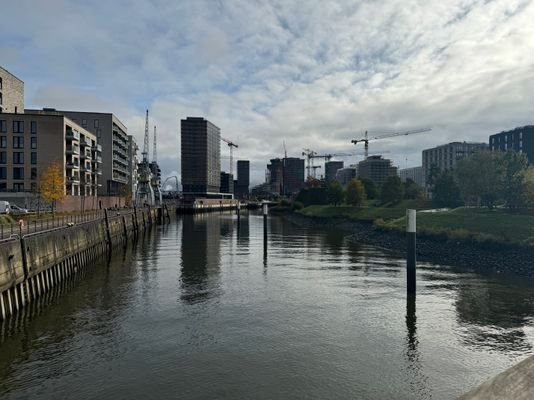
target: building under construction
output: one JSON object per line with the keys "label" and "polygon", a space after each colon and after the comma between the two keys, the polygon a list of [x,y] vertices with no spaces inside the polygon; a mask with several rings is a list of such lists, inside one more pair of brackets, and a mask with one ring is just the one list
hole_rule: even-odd
{"label": "building under construction", "polygon": [[304,185],[305,159],[290,157],[271,159],[267,169],[267,180],[269,183],[271,192],[277,195],[290,196],[296,194],[303,188]]}
{"label": "building under construction", "polygon": [[397,167],[393,166],[392,161],[388,159],[384,159],[381,155],[374,155],[368,157],[364,160],[359,162],[357,172],[358,177],[363,177],[368,178],[374,181],[377,186],[381,186],[385,181],[388,177],[397,175]]}

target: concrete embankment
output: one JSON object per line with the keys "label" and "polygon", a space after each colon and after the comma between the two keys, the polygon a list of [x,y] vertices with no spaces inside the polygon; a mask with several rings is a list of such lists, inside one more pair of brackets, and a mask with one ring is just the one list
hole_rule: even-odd
{"label": "concrete embankment", "polygon": [[106,212],[103,218],[70,226],[66,226],[21,236],[15,235],[11,238],[0,241],[0,320],[5,319],[21,309],[27,304],[35,301],[54,287],[67,279],[80,273],[94,260],[108,253],[116,246],[121,245],[126,246],[129,241],[154,224],[164,222],[164,210],[160,208],[115,211]]}
{"label": "concrete embankment", "polygon": [[[421,260],[478,270],[484,272],[505,273],[512,273],[523,276],[534,277],[534,249],[523,247],[471,242],[458,240],[454,241],[438,236],[425,235],[418,233],[417,238],[417,258]],[[369,222],[353,221],[342,218],[332,218],[310,217],[294,213],[290,213],[283,216],[289,220],[299,225],[314,228],[340,229],[347,232],[355,243],[367,244],[388,249],[398,253],[403,257],[406,253],[407,240],[404,232],[380,229]]]}

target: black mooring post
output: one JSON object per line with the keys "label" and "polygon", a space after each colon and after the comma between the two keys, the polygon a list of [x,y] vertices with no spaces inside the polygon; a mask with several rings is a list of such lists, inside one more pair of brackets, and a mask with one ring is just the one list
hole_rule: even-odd
{"label": "black mooring post", "polygon": [[407,237],[407,247],[408,245],[407,254],[407,294],[416,294],[416,210],[408,209],[407,212],[407,223],[406,227]]}
{"label": "black mooring post", "polygon": [[268,257],[267,256],[267,225],[268,209],[268,205],[267,203],[263,203],[263,214],[264,240],[264,258]]}

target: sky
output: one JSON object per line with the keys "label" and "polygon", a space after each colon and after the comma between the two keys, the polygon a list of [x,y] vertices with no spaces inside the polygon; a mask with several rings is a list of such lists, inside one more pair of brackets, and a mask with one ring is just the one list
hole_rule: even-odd
{"label": "sky", "polygon": [[[364,0],[360,1],[288,0],[91,0],[3,0],[0,30],[0,64],[24,81],[26,108],[50,107],[115,113],[143,147],[145,108],[150,110],[150,126],[157,125],[159,162],[165,176],[180,175],[180,120],[188,116],[203,116],[221,128],[221,135],[240,145],[233,158],[251,160],[251,183],[263,183],[267,160],[284,155],[284,142],[289,156],[301,157],[304,147],[323,153],[359,153],[343,159],[347,165],[361,161],[364,148],[350,144],[367,130],[376,134],[432,127],[430,132],[370,142],[370,154],[383,154],[401,168],[421,165],[421,150],[452,141],[488,141],[488,135],[534,122],[534,0]],[[229,170],[229,149],[222,143],[222,170]]]}

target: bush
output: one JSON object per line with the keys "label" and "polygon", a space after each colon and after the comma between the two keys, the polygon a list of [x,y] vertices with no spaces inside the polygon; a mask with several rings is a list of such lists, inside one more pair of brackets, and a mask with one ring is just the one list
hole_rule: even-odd
{"label": "bush", "polygon": [[292,210],[302,210],[300,209],[304,208],[304,206],[301,202],[297,201],[294,201],[291,206]]}
{"label": "bush", "polygon": [[346,191],[346,203],[353,206],[360,207],[366,199],[366,195],[365,190],[363,185],[359,179],[354,178],[348,185]]}

